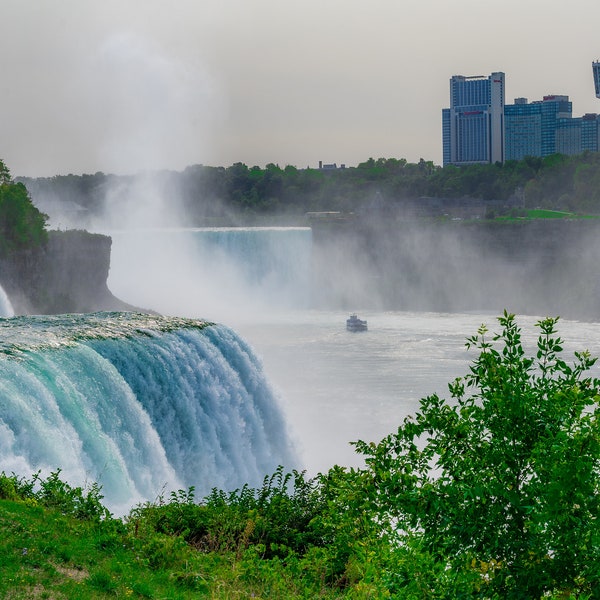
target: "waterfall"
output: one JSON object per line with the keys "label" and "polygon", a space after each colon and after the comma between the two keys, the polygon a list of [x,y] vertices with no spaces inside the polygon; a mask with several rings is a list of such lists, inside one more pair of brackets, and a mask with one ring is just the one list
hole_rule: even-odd
{"label": "waterfall", "polygon": [[110,232],[113,241],[109,287],[116,296],[136,306],[147,307],[165,314],[174,314],[201,317],[205,316],[231,324],[243,317],[255,319],[278,310],[305,309],[310,305],[312,273],[312,236],[310,228],[255,227],[251,228],[216,228]]}
{"label": "waterfall", "polygon": [[106,504],[115,512],[125,511],[137,502],[155,498],[166,491],[194,486],[198,495],[204,495],[214,487],[234,489],[247,482],[255,486],[281,463],[288,468],[297,467],[278,403],[252,350],[232,329],[195,320],[123,313],[98,313],[49,317],[20,317],[0,322],[0,470],[26,475],[41,469],[45,474],[58,468],[70,484],[100,483]]}
{"label": "waterfall", "polygon": [[14,316],[14,310],[11,303],[9,298],[2,286],[0,286],[0,317],[10,317]]}

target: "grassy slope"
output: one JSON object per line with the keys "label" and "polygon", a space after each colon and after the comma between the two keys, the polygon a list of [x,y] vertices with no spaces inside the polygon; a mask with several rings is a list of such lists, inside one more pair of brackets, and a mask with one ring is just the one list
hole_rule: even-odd
{"label": "grassy slope", "polygon": [[305,577],[305,567],[299,564],[285,565],[280,560],[268,561],[260,559],[250,551],[215,553],[198,552],[177,537],[153,534],[146,538],[142,532],[127,532],[122,522],[109,520],[100,524],[80,520],[28,502],[0,500],[0,530],[4,539],[0,546],[0,597],[6,600],[29,599],[84,599],[121,598],[182,599],[199,598],[340,598],[345,594],[319,585],[318,576]]}
{"label": "grassy slope", "polygon": [[[25,503],[2,500],[0,504],[0,530],[4,532],[6,542],[0,550],[0,563],[3,575],[0,579],[0,597],[8,599],[27,598],[79,598],[136,597],[169,597],[177,598],[186,596],[166,594],[164,576],[154,574],[143,565],[136,564],[135,554],[121,542],[121,535],[107,527],[61,515],[60,512]],[[158,592],[158,596],[144,595],[149,585]]]}

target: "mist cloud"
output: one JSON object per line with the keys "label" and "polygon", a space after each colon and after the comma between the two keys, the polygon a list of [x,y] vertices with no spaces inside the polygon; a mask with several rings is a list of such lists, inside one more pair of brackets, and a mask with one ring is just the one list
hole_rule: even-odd
{"label": "mist cloud", "polygon": [[184,166],[194,153],[201,157],[203,147],[210,144],[210,123],[217,118],[218,93],[214,83],[206,72],[200,71],[197,64],[193,66],[169,57],[147,39],[137,34],[126,32],[107,37],[84,65],[82,81],[73,84],[82,86],[81,103],[91,122],[89,144],[96,151],[98,164],[105,165],[106,171],[120,173],[134,173],[139,171]]}

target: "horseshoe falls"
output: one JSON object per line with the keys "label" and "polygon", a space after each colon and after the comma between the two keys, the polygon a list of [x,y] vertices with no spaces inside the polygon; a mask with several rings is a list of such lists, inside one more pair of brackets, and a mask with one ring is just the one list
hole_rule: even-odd
{"label": "horseshoe falls", "polygon": [[107,232],[112,238],[111,266],[108,284],[112,292],[118,297],[136,306],[148,307],[160,313],[210,318],[236,327],[241,320],[259,320],[276,312],[307,308],[311,302],[312,260],[312,231],[306,227],[251,227],[237,228],[164,229],[114,232]]}
{"label": "horseshoe falls", "polygon": [[99,482],[107,506],[115,513],[125,512],[137,502],[154,499],[163,492],[195,486],[197,498],[215,488],[234,489],[246,483],[257,485],[280,464],[288,468],[298,467],[278,402],[264,375],[260,363],[247,344],[229,328],[197,320],[132,313],[97,313],[89,314],[0,318],[0,471],[27,477],[40,469],[44,475],[61,468],[61,476],[73,486]]}

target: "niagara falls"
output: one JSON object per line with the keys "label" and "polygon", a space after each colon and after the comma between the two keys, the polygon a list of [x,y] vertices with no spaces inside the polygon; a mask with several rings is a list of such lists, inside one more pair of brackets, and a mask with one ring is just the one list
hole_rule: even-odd
{"label": "niagara falls", "polygon": [[97,313],[59,317],[18,317],[0,322],[2,340],[0,352],[0,428],[1,432],[0,471],[21,473],[50,472],[60,467],[64,477],[73,482],[95,481],[102,486],[108,505],[123,512],[139,501],[155,498],[161,493],[192,486],[205,495],[214,487],[234,489],[248,482],[256,483],[282,463],[294,467],[295,457],[287,438],[284,417],[259,364],[248,345],[227,327],[188,320],[127,313]]}
{"label": "niagara falls", "polygon": [[5,1],[2,7],[2,114],[0,130],[0,599],[5,600],[308,600],[600,599],[600,89],[599,2],[542,10],[530,3],[440,2],[181,2],[110,0]]}

